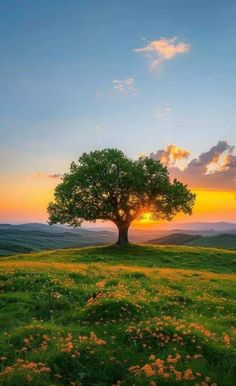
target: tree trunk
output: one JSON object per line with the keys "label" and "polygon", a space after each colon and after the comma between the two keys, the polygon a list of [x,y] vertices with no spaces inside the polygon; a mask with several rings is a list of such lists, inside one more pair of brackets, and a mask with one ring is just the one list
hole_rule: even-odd
{"label": "tree trunk", "polygon": [[119,233],[118,239],[116,244],[121,245],[125,245],[129,243],[128,237],[128,233],[129,225],[125,224],[120,224],[122,225],[117,225]]}

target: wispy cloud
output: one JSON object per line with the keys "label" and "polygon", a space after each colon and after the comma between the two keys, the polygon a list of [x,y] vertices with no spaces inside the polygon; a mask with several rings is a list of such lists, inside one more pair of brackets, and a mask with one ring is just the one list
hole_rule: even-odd
{"label": "wispy cloud", "polygon": [[140,53],[144,53],[147,58],[149,59],[150,63],[150,67],[152,70],[159,66],[162,62],[173,59],[176,55],[183,54],[187,53],[191,48],[190,44],[183,42],[178,41],[178,37],[176,36],[169,39],[163,37],[158,40],[151,41],[145,46],[141,48],[134,49],[134,51]]}
{"label": "wispy cloud", "polygon": [[163,118],[167,113],[171,111],[171,108],[169,106],[165,106],[167,107],[161,108],[157,107],[154,112],[154,116],[156,120],[159,120]]}
{"label": "wispy cloud", "polygon": [[49,174],[37,172],[38,173],[33,174],[32,178],[33,177],[35,179],[59,179],[61,176],[61,174]]}
{"label": "wispy cloud", "polygon": [[126,78],[128,79],[120,80],[115,79],[111,82],[113,83],[113,88],[121,92],[131,92],[134,94],[136,94],[135,81],[133,78]]}

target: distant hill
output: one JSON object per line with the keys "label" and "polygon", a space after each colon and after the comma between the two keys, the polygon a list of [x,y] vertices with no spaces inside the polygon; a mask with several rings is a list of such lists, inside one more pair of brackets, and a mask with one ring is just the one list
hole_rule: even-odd
{"label": "distant hill", "polygon": [[229,234],[225,233],[224,235],[223,233],[215,236],[211,236],[201,237],[201,238],[190,241],[187,245],[198,246],[202,246],[220,248],[232,249],[236,249],[236,234]]}
{"label": "distant hill", "polygon": [[148,240],[146,244],[169,245],[185,245],[194,246],[213,247],[217,248],[236,249],[236,234],[219,234],[211,236],[194,235],[183,233],[174,233],[161,237]]}
{"label": "distant hill", "polygon": [[[173,234],[180,234],[204,236],[210,236],[217,235],[221,232],[210,229],[203,230],[185,229],[178,229],[166,230],[160,229],[156,230],[140,229],[133,229],[131,228],[129,232],[129,237],[131,242],[138,243],[146,243],[147,240],[157,239]],[[236,232],[234,233],[231,234],[236,234]]]}
{"label": "distant hill", "polygon": [[116,236],[112,231],[96,231],[84,229],[82,228],[76,229],[60,226],[51,226],[44,224],[33,223],[33,224],[12,225],[10,224],[0,224],[0,256],[18,253],[24,253],[41,250],[63,248],[69,248],[92,245],[95,245],[115,242]]}
{"label": "distant hill", "polygon": [[145,229],[139,228],[134,228],[131,226],[129,233],[130,241],[133,242],[145,243],[148,240],[156,239],[175,233],[190,234],[194,235],[207,236],[212,236],[217,235],[222,233],[227,234],[236,234],[236,223],[222,222],[198,222],[180,223],[176,223],[168,222],[162,225],[158,224],[150,227],[151,228],[145,227]]}
{"label": "distant hill", "polygon": [[[116,242],[117,234],[114,230],[93,228],[73,228],[62,225],[56,225],[50,226],[46,224],[36,223],[27,223],[18,225],[10,224],[0,224],[0,256],[5,256],[20,253],[26,253],[43,250],[66,248],[74,248],[84,246],[112,243]],[[188,223],[188,229],[179,228],[170,230],[165,229],[130,229],[129,236],[132,243],[141,243],[171,245],[185,245],[214,247],[232,249],[236,249],[236,229],[235,224],[225,223]],[[220,229],[228,229],[227,232],[220,232]],[[178,226],[183,226],[187,227],[187,224],[178,224]]]}
{"label": "distant hill", "polygon": [[[236,233],[236,223],[224,222],[190,222],[188,223],[179,223],[174,226],[178,229],[184,230],[205,231],[214,231],[220,233]],[[171,222],[168,227],[173,229],[173,227],[171,227]]]}
{"label": "distant hill", "polygon": [[188,245],[190,242],[198,240],[202,238],[202,236],[198,235],[192,235],[181,233],[175,233],[162,237],[158,238],[147,241],[148,244],[167,245]]}

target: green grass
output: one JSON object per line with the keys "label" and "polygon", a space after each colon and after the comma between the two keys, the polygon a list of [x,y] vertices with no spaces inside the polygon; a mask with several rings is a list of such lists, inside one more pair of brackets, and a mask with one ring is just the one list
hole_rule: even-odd
{"label": "green grass", "polygon": [[210,248],[130,245],[126,247],[106,246],[25,254],[0,258],[0,305],[1,309],[0,328],[0,385],[13,386],[35,385],[40,386],[79,385],[88,386],[137,385],[208,385],[231,386],[235,385],[236,363],[235,339],[236,335],[236,252]]}

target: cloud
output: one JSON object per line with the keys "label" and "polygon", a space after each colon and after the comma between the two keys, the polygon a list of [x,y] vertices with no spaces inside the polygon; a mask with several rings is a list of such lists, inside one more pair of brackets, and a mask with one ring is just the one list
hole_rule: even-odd
{"label": "cloud", "polygon": [[207,151],[200,154],[199,157],[192,159],[182,170],[172,162],[168,160],[168,151],[164,150],[160,150],[155,153],[151,153],[150,156],[155,159],[160,159],[169,168],[170,176],[178,179],[184,183],[188,184],[192,188],[199,188],[217,190],[222,190],[235,191],[236,187],[236,163],[235,146],[230,145],[225,141],[219,141],[218,143]]}
{"label": "cloud", "polygon": [[178,161],[189,158],[190,152],[182,148],[172,144],[170,144],[164,149],[160,150],[155,153],[151,153],[150,156],[152,159],[159,160],[165,165],[168,166],[173,166],[177,163],[175,162]]}
{"label": "cloud", "polygon": [[61,176],[61,174],[47,174],[38,172],[32,175],[34,176],[31,176],[35,179],[59,179]]}
{"label": "cloud", "polygon": [[138,158],[144,158],[148,156],[146,153],[147,152],[141,152],[139,153],[138,154]]}
{"label": "cloud", "polygon": [[183,54],[187,53],[191,48],[190,44],[183,42],[178,42],[178,37],[176,36],[169,39],[163,37],[157,40],[150,41],[147,45],[142,48],[133,49],[136,53],[144,53],[147,58],[149,59],[150,63],[150,67],[152,70],[159,66],[162,62],[173,59],[176,55]]}
{"label": "cloud", "polygon": [[116,80],[116,79],[112,81],[113,85],[113,88],[121,92],[133,92],[131,93],[136,94],[135,84],[135,80],[132,78],[128,78],[124,80]]}
{"label": "cloud", "polygon": [[156,108],[154,114],[155,119],[159,121],[161,119],[169,112],[171,111],[171,108],[168,106],[167,106],[163,108]]}

